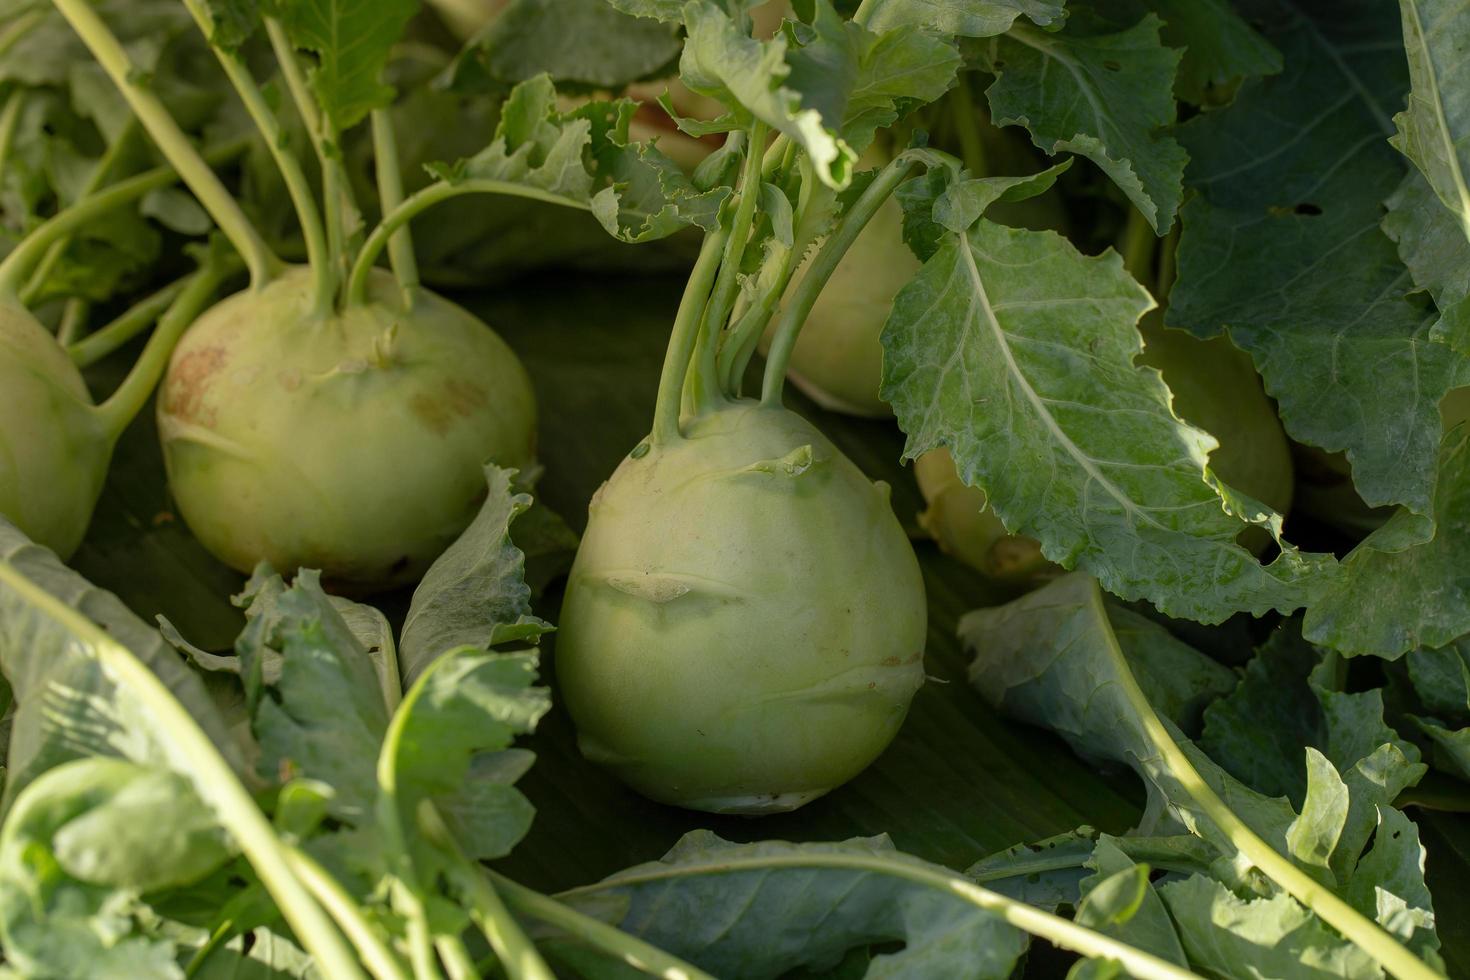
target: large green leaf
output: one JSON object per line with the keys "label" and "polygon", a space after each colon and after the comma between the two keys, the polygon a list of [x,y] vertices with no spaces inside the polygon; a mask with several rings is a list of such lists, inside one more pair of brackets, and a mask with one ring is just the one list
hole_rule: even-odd
{"label": "large green leaf", "polygon": [[1052,34],[1020,24],[988,46],[984,63],[998,76],[986,92],[996,125],[1024,125],[1038,147],[1048,153],[1070,151],[1089,157],[1110,176],[1161,236],[1171,227],[1181,199],[1186,153],[1173,136],[1156,132],[1176,121],[1173,82],[1179,64],[1180,52],[1162,45],[1159,34],[1162,22],[1151,14],[1127,30],[1102,36],[1067,30]]}
{"label": "large green leaf", "polygon": [[1434,538],[1400,550],[1394,545],[1379,545],[1380,540],[1395,541],[1406,536],[1401,526],[1414,517],[1402,510],[1349,554],[1342,564],[1342,575],[1307,614],[1305,628],[1308,638],[1351,654],[1367,654],[1395,658],[1422,646],[1439,647],[1470,632],[1470,583],[1463,572],[1470,562],[1470,426],[1462,425],[1445,435],[1439,459],[1439,476],[1433,499]]}
{"label": "large green leaf", "polygon": [[1228,330],[1231,339],[1250,352],[1293,438],[1331,451],[1346,450],[1359,494],[1371,505],[1402,503],[1421,516],[1430,511],[1440,427],[1437,403],[1464,369],[1445,346],[1426,342],[1433,318],[1403,298],[1412,286],[1392,244],[1379,229],[1383,201],[1401,181],[1406,164],[1385,142],[1393,130],[1390,113],[1407,85],[1395,11],[1376,0],[1333,4],[1314,19],[1284,0],[1253,4],[1285,59],[1281,75],[1245,82],[1232,106],[1202,115],[1180,129],[1191,158],[1187,181],[1199,192],[1184,209],[1178,280],[1172,291],[1166,322],[1207,338]]}
{"label": "large green leaf", "polygon": [[1036,536],[1048,558],[1095,574],[1110,592],[1129,598],[1146,598],[1170,615],[1217,623],[1236,611],[1288,610],[1307,603],[1312,580],[1332,559],[1287,549],[1267,567],[1235,541],[1247,522],[1270,525],[1278,519],[1258,503],[1219,484],[1206,465],[1216,440],[1174,416],[1170,394],[1157,371],[1132,364],[1142,345],[1135,323],[1153,302],[1125,271],[1117,254],[1087,258],[1056,234],[1009,228],[982,219],[965,234],[947,234],[914,281],[899,292],[884,331],[883,393],[910,439],[904,453],[911,458],[942,445],[949,447],[962,480],[985,491],[991,507],[1011,531]]}
{"label": "large green leaf", "polygon": [[882,31],[901,26],[914,26],[937,32],[970,37],[987,37],[1003,33],[1023,16],[1043,27],[1058,25],[1065,20],[1064,0],[870,0],[863,8],[866,14],[865,24],[873,30]]}
{"label": "large green leaf", "polygon": [[1421,170],[1445,207],[1458,219],[1462,235],[1470,239],[1470,61],[1465,55],[1470,43],[1470,10],[1456,0],[1400,0],[1404,48],[1407,53],[1411,84],[1406,109],[1393,118],[1398,130],[1392,141]]}
{"label": "large green leaf", "polygon": [[338,130],[347,129],[363,119],[369,111],[388,103],[393,91],[381,80],[391,49],[418,8],[415,0],[281,0],[273,5],[295,46],[313,53],[317,60],[310,72],[311,85],[326,117]]}

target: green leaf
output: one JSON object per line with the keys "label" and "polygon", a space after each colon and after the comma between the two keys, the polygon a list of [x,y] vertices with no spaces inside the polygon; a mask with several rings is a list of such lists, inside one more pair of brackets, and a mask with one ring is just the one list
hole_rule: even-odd
{"label": "green leaf", "polygon": [[[961,978],[1006,978],[1027,944],[1023,933],[950,892],[903,878],[906,869],[923,869],[948,877],[954,874],[895,851],[885,836],[830,844],[795,844],[778,841],[735,845],[705,830],[686,834],[662,860],[630,868],[600,882],[558,896],[566,902],[728,980],[774,977],[799,966],[819,971],[836,965],[847,950],[866,944],[903,940],[904,949],[875,957],[868,976],[941,976]],[[892,866],[823,867],[823,859],[849,856]]]}
{"label": "green leaf", "polygon": [[1420,841],[1418,827],[1400,811],[1387,805],[1379,807],[1373,846],[1358,863],[1345,897],[1361,912],[1373,918],[1408,945],[1414,952],[1432,962],[1440,944],[1436,934],[1433,901],[1425,881],[1426,852]]}
{"label": "green leaf", "polygon": [[556,108],[556,90],[549,75],[541,74],[516,86],[505,100],[493,140],[482,151],[451,166],[431,164],[429,168],[438,178],[454,183],[470,179],[498,180],[523,184],[583,202],[591,196],[593,181],[583,159],[590,142],[591,124],[587,119],[561,115]]}
{"label": "green leaf", "polygon": [[1336,934],[1288,896],[1281,893],[1268,898],[1239,898],[1219,882],[1197,874],[1181,882],[1167,882],[1158,889],[1178,928],[1192,965],[1213,975],[1230,978],[1268,976],[1324,980],[1332,979],[1379,980],[1384,974],[1368,954]]}
{"label": "green leaf", "polygon": [[1438,649],[1419,649],[1407,655],[1406,664],[1413,687],[1430,712],[1458,722],[1470,722],[1470,635]]}
{"label": "green leaf", "polygon": [[1457,220],[1462,236],[1470,241],[1470,184],[1466,178],[1470,165],[1470,64],[1465,57],[1470,45],[1470,14],[1462,4],[1441,0],[1400,0],[1404,48],[1407,54],[1411,85],[1405,110],[1393,117],[1398,131],[1390,141],[1417,166],[1444,205]]}
{"label": "green leaf", "polygon": [[1410,285],[1392,243],[1379,231],[1383,201],[1403,177],[1403,160],[1384,142],[1392,130],[1387,108],[1406,86],[1396,17],[1383,3],[1338,4],[1319,21],[1272,1],[1269,38],[1283,51],[1285,70],[1278,76],[1244,82],[1232,106],[1202,115],[1180,128],[1191,157],[1189,182],[1199,192],[1184,209],[1178,280],[1171,293],[1166,322],[1207,338],[1226,331],[1254,360],[1292,438],[1327,450],[1347,452],[1357,490],[1370,506],[1403,503],[1418,515],[1429,513],[1440,432],[1437,403],[1464,369],[1444,346],[1426,342],[1432,319],[1402,298]]}
{"label": "green leaf", "polygon": [[512,540],[511,525],[533,505],[531,495],[513,491],[514,472],[491,465],[485,467],[489,493],[477,517],[455,543],[434,562],[414,592],[401,635],[401,668],[404,684],[412,684],[436,657],[454,648],[464,646],[486,647],[509,639],[532,640],[551,629],[549,625],[531,615],[531,588],[523,581],[525,557]]}
{"label": "green leaf", "polygon": [[804,94],[784,84],[793,70],[787,60],[788,40],[783,33],[766,42],[753,39],[710,0],[691,0],[684,9],[688,32],[680,66],[681,79],[695,93],[717,99],[739,112],[739,119],[758,118],[805,150],[820,181],[839,190],[849,183],[856,152],[838,137],[841,118],[824,118],[820,112],[806,103]]}
{"label": "green leaf", "polygon": [[568,82],[615,90],[672,64],[682,48],[676,30],[670,25],[620,12],[604,0],[513,0],[469,41],[448,72],[455,89],[480,88],[493,83],[518,83],[544,72],[560,83]]}
{"label": "green leaf", "polygon": [[1267,567],[1235,541],[1247,522],[1273,526],[1278,519],[1262,506],[1218,483],[1206,467],[1214,438],[1174,417],[1167,388],[1156,371],[1132,364],[1142,346],[1135,324],[1153,300],[1124,270],[1116,253],[1089,259],[1056,234],[1007,228],[982,219],[965,236],[947,235],[913,282],[899,292],[884,330],[883,394],[907,435],[906,458],[947,445],[966,484],[981,487],[1008,530],[1037,537],[1047,558],[1097,574],[1108,590],[1126,598],[1146,598],[1170,615],[1217,622],[1238,610],[1292,609],[1307,602],[1312,577],[1330,566],[1330,556],[1304,555],[1289,546]]}
{"label": "green leaf", "polygon": [[1416,517],[1402,510],[1359,545],[1343,561],[1341,575],[1307,613],[1304,630],[1308,639],[1349,654],[1396,658],[1419,647],[1439,647],[1470,632],[1470,581],[1465,570],[1470,567],[1470,426],[1461,425],[1444,436],[1438,467],[1438,479],[1430,509],[1436,525],[1433,539],[1404,548],[1379,542],[1397,542],[1408,535],[1403,526],[1414,523]]}
{"label": "green leaf", "polygon": [[233,855],[233,847],[208,809],[201,804],[188,781],[177,774],[98,757],[93,765],[118,767],[129,770],[126,781],[118,785],[110,797],[53,831],[52,844],[57,861],[68,874],[81,881],[144,892],[190,884],[224,864]]}
{"label": "green leaf", "polygon": [[962,60],[951,40],[929,34],[912,25],[874,33],[855,22],[842,20],[828,0],[817,0],[815,16],[808,30],[815,36],[807,43],[790,51],[785,59],[790,70],[786,82],[802,95],[802,105],[814,108],[829,125],[835,123],[842,140],[859,154],[872,143],[876,130],[887,127],[910,108],[935,101],[953,85]]}
{"label": "green leaf", "polygon": [[[121,756],[141,762],[169,759],[168,739],[150,718],[150,707],[127,695],[65,623],[50,618],[0,577],[0,668],[12,689],[17,706],[12,722],[3,810],[8,809],[20,791],[43,772],[66,761],[89,755]],[[192,715],[232,766],[244,769],[242,749],[217,713],[198,677],[191,673],[160,634],[135,616],[113,594],[97,589],[0,517],[0,569],[10,569],[91,621],[145,664]]]}
{"label": "green leaf", "polygon": [[391,51],[419,6],[414,0],[273,0],[273,11],[281,20],[294,46],[317,55],[309,76],[314,93],[331,126],[339,132],[355,125],[373,109],[388,104],[394,91],[381,80]]}
{"label": "green leaf", "polygon": [[[56,849],[57,839],[72,823],[115,803],[117,796],[148,770],[128,762],[105,758],[84,758],[62,764],[35,779],[17,796],[0,833],[0,947],[4,947],[6,963],[25,976],[182,978],[171,941],[147,935],[135,922],[137,886],[148,882],[90,883],[70,875]],[[201,807],[188,793],[171,816],[170,808],[149,807],[156,823],[130,829],[133,844],[149,840],[148,828],[164,834],[183,829],[193,820],[187,811]],[[84,870],[101,870],[89,859],[79,861]],[[113,863],[106,871],[121,870]]]}
{"label": "green leaf", "polygon": [[[282,782],[302,776],[332,786],[329,811],[348,823],[361,823],[370,811],[378,790],[374,762],[389,720],[379,676],[367,652],[321,588],[318,573],[303,569],[290,589],[266,566],[261,566],[247,591],[249,623],[236,645],[245,667],[246,690],[252,709],[252,727],[261,748],[256,769],[267,780]],[[279,676],[272,681],[263,676],[267,661],[279,664]]]}
{"label": "green leaf", "polygon": [[1303,765],[1302,747],[1318,749],[1339,772],[1351,778],[1359,763],[1371,758],[1381,746],[1392,745],[1408,763],[1417,763],[1419,753],[1385,722],[1382,690],[1346,693],[1337,657],[1314,648],[1301,637],[1298,623],[1289,623],[1277,629],[1257,651],[1235,690],[1206,709],[1201,747],[1231,773],[1256,790],[1274,796],[1286,796],[1299,806],[1307,790],[1307,772]]}
{"label": "green leaf", "polygon": [[1212,101],[1216,94],[1243,78],[1278,73],[1282,67],[1282,55],[1223,0],[1144,0],[1164,21],[1163,42],[1170,47],[1183,49],[1174,93],[1186,101],[1201,105]]}
{"label": "green leaf", "polygon": [[1181,55],[1159,43],[1161,21],[1151,14],[1128,30],[1106,35],[1087,35],[1071,29],[1052,34],[1021,25],[991,43],[985,61],[998,77],[987,90],[993,120],[999,126],[1024,125],[1037,146],[1050,155],[1067,150],[1090,158],[1109,175],[1161,236],[1171,227],[1181,199],[1186,152],[1172,136],[1156,133],[1176,121],[1173,82]]}
{"label": "green leaf", "polygon": [[684,16],[684,0],[606,0],[610,5],[618,10],[635,17],[651,18],[669,23],[680,23]]}
{"label": "green leaf", "polygon": [[[1011,716],[1052,729],[1084,756],[1129,765],[1144,781],[1150,800],[1140,833],[1173,833],[1176,821],[1229,856],[1237,853],[1231,838],[1212,823],[1149,739],[1139,711],[1126,694],[1132,656],[1117,643],[1095,582],[1080,573],[1064,577],[1005,606],[971,612],[959,624],[961,640],[976,654],[969,679],[990,704]],[[1175,731],[1171,733],[1206,783],[1260,836],[1285,855],[1287,828],[1297,816],[1285,800],[1267,798],[1238,783]],[[1143,686],[1148,675],[1139,674],[1136,681]]]}
{"label": "green leaf", "polygon": [[1431,338],[1448,344],[1460,354],[1470,354],[1470,243],[1452,213],[1443,207],[1421,173],[1411,169],[1387,201],[1388,212],[1382,223],[1383,231],[1397,244],[1399,255],[1412,274],[1415,284],[1431,294],[1440,314],[1430,331]]}
{"label": "green leaf", "polygon": [[1149,880],[1150,868],[1133,860],[1116,839],[1104,836],[1098,842],[1086,865],[1095,872],[1080,883],[1082,899],[1075,916],[1077,922],[1149,952],[1167,961],[1183,966],[1187,965],[1184,952],[1164,904]]}
{"label": "green leaf", "polygon": [[497,857],[506,854],[527,832],[534,810],[511,784],[523,774],[531,761],[525,753],[507,752],[515,736],[531,732],[550,707],[549,691],[535,686],[537,660],[534,652],[490,653],[470,647],[460,647],[443,654],[427,666],[410,689],[381,748],[377,768],[383,782],[384,797],[379,806],[379,821],[385,819],[384,806],[390,807],[403,827],[416,825],[419,802],[431,798],[462,847],[473,857]]}
{"label": "green leaf", "polygon": [[1017,19],[1024,16],[1041,27],[1060,25],[1065,19],[1064,0],[872,0],[864,5],[867,12],[865,26],[876,32],[888,31],[898,27],[910,26],[941,34],[952,34],[970,37],[988,37],[1008,31]]}

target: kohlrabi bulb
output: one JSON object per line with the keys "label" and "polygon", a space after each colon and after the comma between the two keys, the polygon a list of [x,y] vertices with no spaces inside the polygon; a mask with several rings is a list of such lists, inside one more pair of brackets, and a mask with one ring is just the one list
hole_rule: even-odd
{"label": "kohlrabi bulb", "polygon": [[[819,295],[797,339],[788,364],[787,377],[823,408],[858,416],[881,418],[891,416],[891,409],[879,396],[882,368],[881,333],[898,291],[913,280],[922,265],[902,241],[903,208],[892,196],[883,203],[843,257]],[[887,164],[888,155],[875,147],[863,155],[856,168],[869,169]],[[806,265],[793,276],[793,283],[799,282]],[[770,340],[769,333],[762,343],[763,350]]]}
{"label": "kohlrabi bulb", "polygon": [[633,788],[658,801],[711,812],[757,814],[790,810],[818,797],[859,773],[891,742],[923,677],[926,608],[921,570],[891,507],[887,485],[872,482],[813,426],[792,412],[743,402],[687,423],[685,437],[664,446],[641,445],[620,466],[592,499],[588,525],[566,589],[555,650],[556,673],[585,756],[612,769]]}
{"label": "kohlrabi bulb", "polygon": [[[1157,368],[1173,394],[1174,413],[1215,436],[1220,446],[1211,453],[1211,467],[1225,483],[1284,514],[1290,508],[1293,492],[1293,469],[1289,444],[1271,400],[1266,395],[1249,357],[1223,337],[1204,341],[1182,331],[1164,329],[1156,313],[1150,313],[1140,324],[1146,346],[1137,363]],[[1029,537],[1007,534],[999,519],[987,508],[985,493],[962,483],[948,451],[940,448],[915,461],[915,476],[929,508],[918,519],[942,549],[997,580],[1015,584],[1032,584],[1059,571],[1041,555],[1038,543]],[[1259,555],[1270,543],[1270,534],[1261,528],[1245,528],[1241,542]]]}
{"label": "kohlrabi bulb", "polygon": [[80,544],[103,485],[114,442],[98,415],[78,369],[52,335],[17,302],[0,300],[0,512],[33,540],[68,558]]}
{"label": "kohlrabi bulb", "polygon": [[377,270],[367,303],[324,318],[313,315],[314,282],[307,269],[289,271],[258,292],[238,292],[201,316],[175,350],[158,399],[159,426],[171,488],[183,518],[207,549],[234,568],[248,571],[263,559],[280,568],[312,567],[337,586],[361,591],[415,580],[472,519],[484,494],[483,463],[523,468],[533,460],[534,400],[527,375],[510,349],[493,331],[463,309],[422,289],[409,309],[390,274]]}

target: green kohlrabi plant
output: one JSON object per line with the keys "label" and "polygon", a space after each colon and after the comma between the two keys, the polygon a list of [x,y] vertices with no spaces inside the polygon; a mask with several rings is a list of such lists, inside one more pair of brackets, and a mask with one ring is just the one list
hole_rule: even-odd
{"label": "green kohlrabi plant", "polygon": [[[146,404],[180,335],[234,270],[235,259],[218,246],[204,249],[199,272],[142,300],[115,321],[69,349],[23,304],[20,291],[50,250],[80,226],[177,179],[171,170],[162,168],[129,179],[86,198],[36,228],[0,264],[0,511],[36,540],[68,556],[82,540],[103,485],[114,446],[125,428]],[[79,369],[158,320],[159,325],[129,376],[104,402],[95,404]]]}
{"label": "green kohlrabi plant", "polygon": [[[947,165],[927,150],[903,151],[883,170],[853,184],[852,162],[902,107],[934,99],[951,84],[960,60],[952,40],[908,26],[881,35],[842,20],[823,2],[811,24],[792,25],[807,40],[755,40],[746,14],[699,1],[685,5],[620,4],[624,10],[683,21],[688,31],[680,74],[691,91],[722,100],[728,111],[713,124],[681,120],[685,128],[728,132],[725,147],[701,168],[728,181],[716,224],[709,229],[674,322],[651,431],[596,494],[567,590],[555,666],[584,751],[653,799],[716,812],[763,813],[796,808],[856,775],[889,743],[923,677],[924,593],[916,560],[881,485],[875,485],[813,426],[781,406],[782,380],[798,332],[840,259],[907,173],[919,162]],[[784,294],[760,399],[741,397],[739,379]],[[820,58],[843,58],[851,79],[820,78]],[[808,248],[826,238],[789,295],[788,285]],[[904,75],[894,88],[867,89],[857,80]],[[800,80],[831,89],[798,94],[783,83]],[[816,97],[832,115],[800,104]]]}
{"label": "green kohlrabi plant", "polygon": [[[186,523],[209,551],[242,571],[265,559],[281,567],[312,566],[343,588],[366,590],[414,580],[467,524],[484,492],[479,471],[487,461],[524,469],[533,463],[535,408],[528,378],[510,349],[475,317],[420,286],[407,224],[421,210],[462,194],[492,192],[593,209],[593,140],[624,141],[629,110],[602,102],[562,116],[551,83],[543,75],[510,94],[490,145],[471,159],[433,168],[438,179],[405,198],[386,103],[393,93],[378,80],[391,48],[416,6],[408,1],[349,10],[312,2],[289,3],[264,18],[252,7],[191,1],[186,5],[275,160],[304,235],[307,263],[289,267],[274,255],[213,171],[201,160],[96,10],[83,2],[57,3],[153,139],[246,261],[251,285],[200,316],[171,358],[158,401],[158,422],[172,492]],[[239,46],[263,23],[285,89],[315,148],[322,180],[320,205],[263,89],[252,75]],[[341,134],[371,118],[382,220],[366,235],[345,173]],[[609,187],[597,210],[616,229],[616,191]],[[385,247],[394,274],[374,266]]]}

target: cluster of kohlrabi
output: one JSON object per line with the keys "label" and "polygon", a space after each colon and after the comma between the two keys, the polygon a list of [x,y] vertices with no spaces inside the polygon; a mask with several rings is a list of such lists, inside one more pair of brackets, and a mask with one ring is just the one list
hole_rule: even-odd
{"label": "cluster of kohlrabi", "polygon": [[[186,3],[278,167],[305,241],[306,263],[292,266],[279,260],[210,167],[196,152],[101,16],[85,2],[57,3],[159,148],[243,258],[251,279],[247,288],[198,315],[170,359],[156,406],[171,492],[186,523],[207,549],[236,569],[248,570],[264,559],[282,567],[315,567],[340,587],[363,591],[413,581],[468,523],[483,494],[481,469],[488,461],[528,471],[534,462],[535,408],[528,378],[510,349],[478,319],[420,285],[407,223],[422,210],[463,194],[500,193],[595,211],[614,233],[633,239],[664,233],[648,224],[620,226],[618,193],[598,167],[646,167],[656,187],[655,165],[624,159],[630,106],[591,102],[563,116],[548,78],[533,78],[508,95],[490,145],[473,157],[435,169],[437,179],[405,197],[387,101],[393,93],[378,80],[393,43],[415,8],[410,2],[355,12],[291,3],[268,15],[227,4]],[[283,87],[310,138],[321,177],[320,202],[241,46],[263,25]],[[371,122],[381,221],[365,234],[342,156],[343,133]],[[386,248],[393,273],[375,265]]]}

